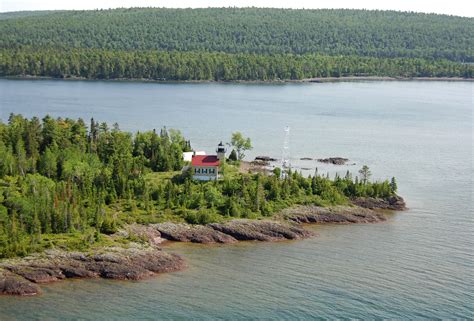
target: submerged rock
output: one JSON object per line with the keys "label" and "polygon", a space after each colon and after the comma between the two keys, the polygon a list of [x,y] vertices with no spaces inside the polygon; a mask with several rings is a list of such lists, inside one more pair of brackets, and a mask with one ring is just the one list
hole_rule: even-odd
{"label": "submerged rock", "polygon": [[359,207],[341,206],[326,208],[313,205],[306,205],[304,206],[297,206],[292,208],[286,209],[281,212],[281,215],[288,220],[299,223],[373,223],[385,221],[386,217],[382,214],[369,209]]}

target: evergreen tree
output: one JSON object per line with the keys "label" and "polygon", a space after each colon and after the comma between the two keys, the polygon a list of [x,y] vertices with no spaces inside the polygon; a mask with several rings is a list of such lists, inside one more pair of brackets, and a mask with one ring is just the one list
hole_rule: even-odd
{"label": "evergreen tree", "polygon": [[392,177],[390,183],[390,189],[393,194],[394,194],[397,192],[398,186],[397,188],[397,183],[395,177]]}
{"label": "evergreen tree", "polygon": [[361,179],[364,184],[366,184],[370,178],[372,174],[368,166],[366,165],[364,165],[359,171],[360,176],[361,174]]}

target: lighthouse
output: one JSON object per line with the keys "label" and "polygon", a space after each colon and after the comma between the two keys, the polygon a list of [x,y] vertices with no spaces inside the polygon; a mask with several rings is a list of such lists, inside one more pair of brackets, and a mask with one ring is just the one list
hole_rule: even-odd
{"label": "lighthouse", "polygon": [[191,171],[195,180],[203,181],[216,180],[222,177],[219,173],[221,163],[222,165],[225,161],[225,156],[226,150],[224,145],[221,141],[216,150],[217,155],[205,155],[205,153],[200,155],[194,154],[192,155],[191,164]]}
{"label": "lighthouse", "polygon": [[223,162],[224,164],[226,156],[225,158],[226,149],[224,145],[221,140],[216,150],[217,156],[217,157],[222,164]]}

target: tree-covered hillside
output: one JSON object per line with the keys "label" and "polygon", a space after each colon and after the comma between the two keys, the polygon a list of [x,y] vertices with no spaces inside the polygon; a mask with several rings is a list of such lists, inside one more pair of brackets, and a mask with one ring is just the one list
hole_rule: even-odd
{"label": "tree-covered hillside", "polygon": [[28,14],[24,15],[0,14],[0,48],[16,48],[21,46],[95,48],[114,50],[208,51],[268,54],[282,53],[388,57],[442,58],[455,61],[474,62],[473,49],[474,19],[468,18],[430,14],[356,10],[307,10],[239,8],[177,9],[125,9],[82,11],[43,12],[39,15]]}

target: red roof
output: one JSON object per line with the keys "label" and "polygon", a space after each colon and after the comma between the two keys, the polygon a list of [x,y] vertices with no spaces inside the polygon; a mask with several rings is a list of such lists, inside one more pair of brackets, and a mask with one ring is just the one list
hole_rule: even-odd
{"label": "red roof", "polygon": [[192,158],[192,166],[219,166],[219,161],[216,155],[194,155]]}

